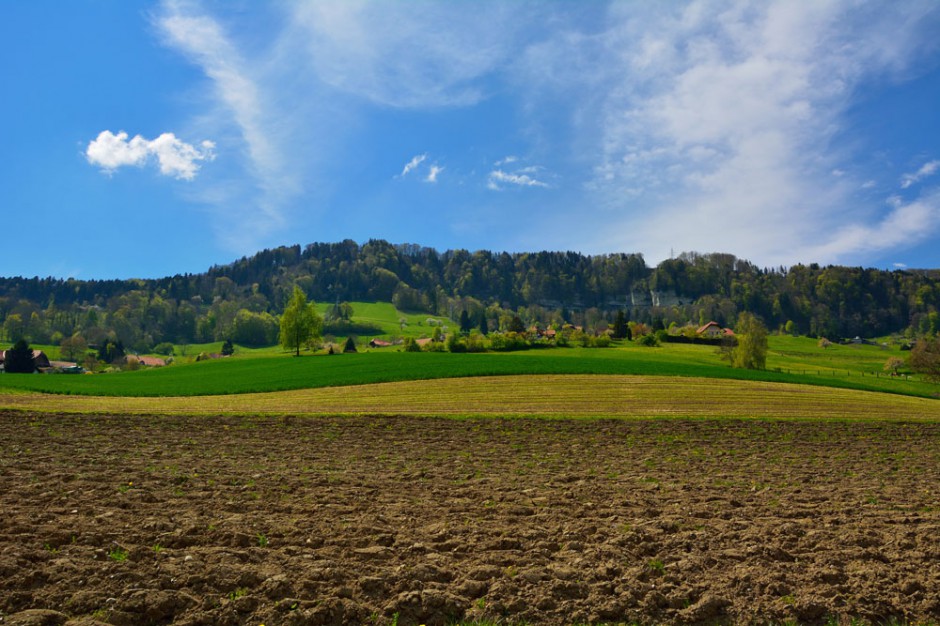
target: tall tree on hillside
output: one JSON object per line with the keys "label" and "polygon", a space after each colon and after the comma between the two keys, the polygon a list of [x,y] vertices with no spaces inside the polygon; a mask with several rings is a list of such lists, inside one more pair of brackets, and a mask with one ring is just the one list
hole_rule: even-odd
{"label": "tall tree on hillside", "polygon": [[459,320],[459,325],[461,333],[465,334],[469,333],[472,328],[472,323],[469,314],[465,308],[461,313]]}
{"label": "tall tree on hillside", "polygon": [[485,336],[489,334],[489,329],[487,319],[485,313],[480,316],[480,326],[479,324],[480,333]]}
{"label": "tall tree on hillside", "polygon": [[311,340],[319,338],[322,328],[322,319],[315,309],[313,303],[308,303],[305,295],[299,287],[295,286],[291,297],[280,320],[279,344],[286,349],[294,349],[296,357],[300,355],[300,347]]}
{"label": "tall tree on hillside", "polygon": [[613,332],[612,337],[615,339],[622,339],[626,338],[629,331],[625,315],[623,310],[618,310],[613,327]]}
{"label": "tall tree on hillside", "polygon": [[768,348],[767,330],[763,323],[752,314],[745,312],[739,315],[736,331],[738,344],[732,351],[732,365],[737,368],[756,369],[764,369],[766,364],[766,356]]}

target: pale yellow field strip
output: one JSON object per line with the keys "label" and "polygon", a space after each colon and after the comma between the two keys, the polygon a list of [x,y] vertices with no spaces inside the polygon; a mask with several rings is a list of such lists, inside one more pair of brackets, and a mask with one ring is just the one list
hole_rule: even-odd
{"label": "pale yellow field strip", "polygon": [[239,395],[153,398],[72,396],[39,394],[0,394],[0,408],[49,412],[134,414],[249,415],[278,414],[313,415],[534,416],[640,418],[669,416],[684,417],[923,420],[940,422],[940,401],[881,393],[789,384],[714,379],[600,375],[543,375],[466,378],[402,382]]}

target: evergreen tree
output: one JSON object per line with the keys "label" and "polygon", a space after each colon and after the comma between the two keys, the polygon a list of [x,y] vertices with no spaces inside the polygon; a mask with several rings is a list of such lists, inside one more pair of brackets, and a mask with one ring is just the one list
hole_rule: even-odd
{"label": "evergreen tree", "polygon": [[36,369],[33,359],[33,352],[26,340],[20,339],[10,349],[6,351],[4,363],[4,368],[7,373],[33,373]]}
{"label": "evergreen tree", "polygon": [[469,333],[472,328],[472,324],[468,313],[465,308],[461,313],[459,320],[459,325],[461,333],[465,334]]}
{"label": "evergreen tree", "polygon": [[485,313],[481,317],[479,328],[482,335],[486,336],[489,332],[487,320]]}
{"label": "evergreen tree", "polygon": [[623,310],[618,310],[614,324],[612,337],[615,339],[623,339],[627,337],[627,333],[629,333],[629,328],[627,324],[625,315]]}
{"label": "evergreen tree", "polygon": [[227,356],[234,354],[234,347],[231,339],[226,339],[222,346],[221,353],[222,355]]}
{"label": "evergreen tree", "polygon": [[322,329],[322,319],[312,303],[308,303],[306,297],[301,289],[295,286],[291,297],[285,309],[280,321],[279,344],[286,349],[294,349],[296,357],[300,355],[300,347],[306,343],[319,337]]}
{"label": "evergreen tree", "polygon": [[355,340],[353,336],[349,336],[345,343],[343,353],[356,353],[357,351]]}
{"label": "evergreen tree", "polygon": [[525,333],[525,327],[521,319],[518,315],[514,315],[509,325],[508,330],[510,332],[521,333]]}

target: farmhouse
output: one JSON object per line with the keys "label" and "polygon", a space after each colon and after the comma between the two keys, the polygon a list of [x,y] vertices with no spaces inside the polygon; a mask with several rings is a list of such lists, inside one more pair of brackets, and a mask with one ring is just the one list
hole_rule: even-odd
{"label": "farmhouse", "polygon": [[716,338],[724,336],[733,336],[734,332],[728,328],[722,328],[717,322],[711,321],[697,329],[696,334],[699,336],[711,338]]}
{"label": "farmhouse", "polygon": [[393,346],[391,342],[375,339],[369,341],[369,346],[373,348],[381,348]]}
{"label": "farmhouse", "polygon": [[138,360],[141,365],[149,367],[161,367],[166,365],[166,361],[163,359],[158,357],[144,356],[139,356]]}

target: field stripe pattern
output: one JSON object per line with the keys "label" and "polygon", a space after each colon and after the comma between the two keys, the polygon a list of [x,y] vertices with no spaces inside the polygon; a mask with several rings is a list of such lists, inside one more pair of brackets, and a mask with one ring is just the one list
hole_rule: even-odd
{"label": "field stripe pattern", "polygon": [[296,414],[309,415],[518,416],[647,418],[656,417],[836,419],[940,421],[940,401],[847,389],[752,381],[646,376],[577,375],[535,375],[529,376],[464,378],[398,382],[223,396],[166,397],[162,398],[73,396],[21,393],[0,395],[0,408],[50,412],[147,414],[232,415]]}

